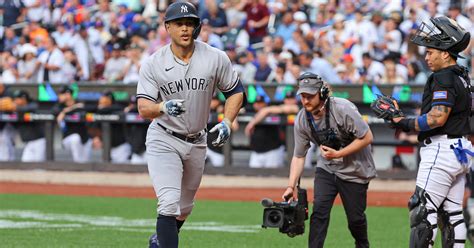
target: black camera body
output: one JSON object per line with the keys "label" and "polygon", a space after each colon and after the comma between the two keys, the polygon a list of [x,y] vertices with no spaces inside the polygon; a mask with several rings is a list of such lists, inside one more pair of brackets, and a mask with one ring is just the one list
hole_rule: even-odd
{"label": "black camera body", "polygon": [[302,235],[305,230],[305,222],[308,218],[308,207],[307,194],[306,190],[298,187],[298,194],[297,201],[283,202],[274,202],[269,199],[263,199],[261,204],[265,207],[263,214],[263,221],[262,228],[279,228],[280,233],[286,233],[290,237],[294,237],[297,235]]}

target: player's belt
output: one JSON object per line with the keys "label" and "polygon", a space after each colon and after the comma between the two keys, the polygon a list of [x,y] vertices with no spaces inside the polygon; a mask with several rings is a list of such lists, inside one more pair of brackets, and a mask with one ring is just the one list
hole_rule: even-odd
{"label": "player's belt", "polygon": [[201,138],[206,131],[206,129],[203,130],[195,134],[191,135],[184,135],[173,131],[169,129],[157,122],[158,126],[159,126],[163,129],[169,134],[174,136],[186,142],[193,143],[194,143]]}
{"label": "player's belt", "polygon": [[[464,137],[461,135],[447,135],[447,139],[456,139]],[[425,144],[431,144],[432,142],[431,137],[429,137],[425,139]]]}

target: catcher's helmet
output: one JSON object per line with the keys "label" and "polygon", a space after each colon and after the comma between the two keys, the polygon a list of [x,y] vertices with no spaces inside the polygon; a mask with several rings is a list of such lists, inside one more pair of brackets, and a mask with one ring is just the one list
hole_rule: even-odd
{"label": "catcher's helmet", "polygon": [[430,18],[432,25],[423,22],[418,29],[415,35],[411,41],[418,45],[436,49],[446,51],[452,55],[458,57],[463,58],[457,54],[461,52],[468,46],[470,39],[470,33],[463,28],[455,21],[445,16],[441,16],[434,18]]}
{"label": "catcher's helmet", "polygon": [[177,19],[186,18],[194,18],[196,21],[196,26],[193,32],[193,39],[197,38],[200,32],[201,28],[201,24],[199,16],[197,15],[197,11],[194,5],[188,2],[184,1],[177,1],[177,2],[170,4],[166,10],[164,22],[169,22]]}

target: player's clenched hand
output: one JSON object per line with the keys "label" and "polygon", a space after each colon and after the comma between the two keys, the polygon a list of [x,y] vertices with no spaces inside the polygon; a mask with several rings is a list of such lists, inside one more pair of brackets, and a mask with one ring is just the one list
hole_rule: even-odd
{"label": "player's clenched hand", "polygon": [[218,146],[218,147],[222,146],[226,143],[230,136],[231,132],[231,127],[230,129],[231,121],[226,118],[224,118],[224,120],[214,126],[210,131],[210,133],[215,133],[213,132],[219,131],[218,136],[212,143],[214,146]]}
{"label": "player's clenched hand", "polygon": [[184,113],[186,110],[184,104],[184,100],[182,99],[171,99],[173,100],[169,100],[160,104],[160,112],[165,113],[171,116],[178,117],[180,117],[182,113]]}

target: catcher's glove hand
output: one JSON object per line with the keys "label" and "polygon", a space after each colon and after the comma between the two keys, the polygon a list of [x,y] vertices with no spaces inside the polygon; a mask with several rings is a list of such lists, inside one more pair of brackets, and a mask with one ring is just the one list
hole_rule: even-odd
{"label": "catcher's glove hand", "polygon": [[405,117],[402,111],[398,108],[398,104],[396,100],[390,96],[382,95],[377,95],[377,99],[371,103],[371,108],[377,117],[391,122],[393,118],[401,117]]}

